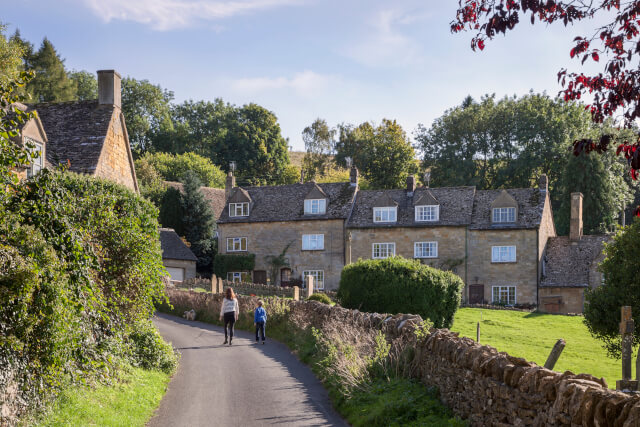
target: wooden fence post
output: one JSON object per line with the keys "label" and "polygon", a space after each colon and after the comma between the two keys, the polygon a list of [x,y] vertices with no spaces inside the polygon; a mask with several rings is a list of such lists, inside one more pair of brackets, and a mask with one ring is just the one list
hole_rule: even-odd
{"label": "wooden fence post", "polygon": [[563,339],[559,339],[554,346],[547,360],[544,365],[545,368],[552,370],[557,362],[566,344]]}

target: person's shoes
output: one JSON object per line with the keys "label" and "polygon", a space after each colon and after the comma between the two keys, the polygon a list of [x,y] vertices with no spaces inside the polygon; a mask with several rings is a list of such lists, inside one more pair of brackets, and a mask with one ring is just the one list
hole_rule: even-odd
{"label": "person's shoes", "polygon": [[233,345],[232,344],[232,340],[230,338],[229,342],[229,346]]}
{"label": "person's shoes", "polygon": [[229,342],[228,341],[226,338],[223,344],[224,345],[225,345]]}
{"label": "person's shoes", "polygon": [[265,343],[264,339],[262,342],[263,346]]}
{"label": "person's shoes", "polygon": [[256,339],[255,343],[257,344],[260,342]]}

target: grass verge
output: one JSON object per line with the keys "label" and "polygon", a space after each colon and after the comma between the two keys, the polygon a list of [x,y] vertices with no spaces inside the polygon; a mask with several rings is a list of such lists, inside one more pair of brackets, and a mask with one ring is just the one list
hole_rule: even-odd
{"label": "grass verge", "polygon": [[50,411],[34,422],[35,426],[118,426],[144,426],[153,414],[165,393],[170,378],[169,374],[156,370],[148,370],[130,367],[126,370],[115,385],[105,385],[99,384],[93,387],[81,386],[76,386],[66,390],[59,396]]}
{"label": "grass verge", "polygon": [[456,314],[452,330],[475,340],[477,323],[480,322],[481,335],[480,342],[492,346],[513,356],[522,357],[543,366],[557,339],[563,338],[566,342],[566,346],[554,369],[559,372],[570,371],[574,373],[587,373],[605,379],[610,388],[615,388],[615,382],[620,376],[621,368],[620,361],[609,357],[599,341],[592,337],[584,324],[582,316],[568,316],[500,310],[469,308],[460,308]]}

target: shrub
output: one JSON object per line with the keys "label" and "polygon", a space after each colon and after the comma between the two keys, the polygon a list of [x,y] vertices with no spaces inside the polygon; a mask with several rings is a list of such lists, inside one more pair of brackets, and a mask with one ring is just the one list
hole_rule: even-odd
{"label": "shrub", "polygon": [[228,271],[250,271],[254,269],[255,263],[255,254],[238,255],[236,254],[223,254],[217,253],[214,259],[213,266],[213,271],[216,276],[225,279]]}
{"label": "shrub", "polygon": [[156,369],[164,372],[168,374],[172,374],[177,366],[178,358],[172,346],[168,343],[164,341],[157,330],[150,321],[146,320],[137,323],[133,332],[129,335],[129,339],[132,345],[132,364],[147,369]]}
{"label": "shrub", "polygon": [[464,283],[457,275],[424,265],[416,261],[395,257],[381,260],[361,260],[344,268],[342,272],[337,298],[344,307],[371,312],[404,313],[418,314],[431,320],[436,328],[451,327],[455,313],[460,303]]}
{"label": "shrub", "polygon": [[330,297],[323,293],[315,293],[310,296],[306,299],[309,300],[317,301],[319,302],[330,305],[333,303]]}

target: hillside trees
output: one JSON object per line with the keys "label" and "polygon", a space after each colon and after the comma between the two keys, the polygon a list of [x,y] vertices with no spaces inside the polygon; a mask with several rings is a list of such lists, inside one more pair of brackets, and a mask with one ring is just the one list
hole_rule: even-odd
{"label": "hillside trees", "polygon": [[306,153],[303,160],[303,169],[305,172],[305,178],[314,179],[319,175],[325,175],[331,163],[330,155],[333,150],[335,142],[334,141],[336,130],[330,128],[325,120],[318,118],[311,125],[306,127],[302,133],[302,138],[304,142]]}
{"label": "hillside trees", "polygon": [[185,177],[188,171],[193,171],[204,186],[218,188],[224,188],[225,182],[225,175],[220,168],[212,163],[210,159],[204,157],[191,152],[180,154],[158,153],[151,153],[149,151],[135,161],[136,166],[136,170],[145,168],[147,164],[154,169],[161,178],[166,181],[182,181]]}
{"label": "hillside trees", "polygon": [[24,53],[24,45],[18,41],[12,38],[7,38],[5,34],[6,26],[0,22],[0,85],[7,85],[9,81],[17,79],[23,65],[22,57]]}
{"label": "hillside trees", "polygon": [[27,91],[32,95],[34,102],[54,102],[74,100],[76,95],[76,86],[72,80],[68,77],[64,64],[64,60],[60,58],[52,43],[45,37],[38,51],[34,53],[31,57],[26,59],[26,64],[34,70],[36,74],[35,78],[27,85]]}

